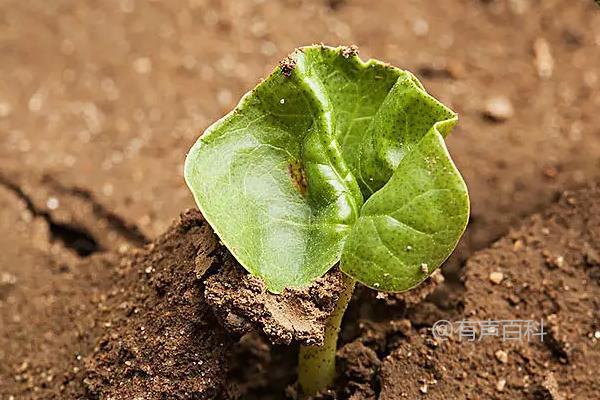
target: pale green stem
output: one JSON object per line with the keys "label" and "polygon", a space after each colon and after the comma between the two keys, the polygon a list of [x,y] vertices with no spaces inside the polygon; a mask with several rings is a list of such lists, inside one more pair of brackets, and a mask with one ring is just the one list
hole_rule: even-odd
{"label": "pale green stem", "polygon": [[303,395],[313,395],[326,388],[332,384],[335,376],[335,359],[338,337],[342,319],[355,287],[355,280],[343,273],[343,290],[337,302],[334,310],[326,322],[324,338],[324,342],[322,346],[300,346],[298,370],[298,381]]}

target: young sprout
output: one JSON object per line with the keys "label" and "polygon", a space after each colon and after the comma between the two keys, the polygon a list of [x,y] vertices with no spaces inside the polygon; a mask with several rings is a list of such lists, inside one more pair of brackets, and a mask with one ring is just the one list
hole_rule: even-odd
{"label": "young sprout", "polygon": [[429,95],[411,73],[374,60],[363,62],[356,56],[356,47],[309,46],[296,50],[264,81],[243,97],[234,110],[207,129],[188,154],[185,166],[185,178],[201,211],[225,245],[248,272],[262,279],[271,292],[306,286],[337,264],[344,274],[344,289],[327,324],[323,346],[302,346],[299,359],[299,382],[303,392],[311,395],[329,386],[334,379],[336,344],[342,318],[357,281],[375,290],[397,292],[409,290],[422,282],[451,254],[466,226],[470,210],[467,189],[446,148],[444,138],[458,120],[456,114]]}

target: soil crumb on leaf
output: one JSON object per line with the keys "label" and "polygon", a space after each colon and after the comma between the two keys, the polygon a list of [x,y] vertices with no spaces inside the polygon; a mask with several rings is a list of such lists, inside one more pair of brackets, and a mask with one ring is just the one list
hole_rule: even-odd
{"label": "soil crumb on leaf", "polygon": [[351,46],[344,46],[341,51],[341,53],[344,58],[349,58],[358,55],[359,51],[358,46],[354,45],[349,45]]}
{"label": "soil crumb on leaf", "polygon": [[283,75],[287,77],[291,76],[292,73],[296,65],[296,55],[298,51],[301,51],[297,49],[295,51],[290,54],[279,63],[280,69]]}

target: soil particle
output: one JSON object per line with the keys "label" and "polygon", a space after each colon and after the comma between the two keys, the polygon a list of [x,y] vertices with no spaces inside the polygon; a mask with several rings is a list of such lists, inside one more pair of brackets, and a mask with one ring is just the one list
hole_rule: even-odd
{"label": "soil particle", "polygon": [[489,99],[485,104],[484,116],[490,120],[496,122],[502,122],[508,120],[514,116],[514,109],[511,101],[507,97],[501,96],[497,96]]}
{"label": "soil particle", "polygon": [[433,63],[430,65],[423,65],[419,66],[417,70],[420,77],[428,79],[437,79],[435,80],[443,79],[454,80],[459,79],[465,76],[466,72],[464,65],[455,61],[439,63]]}
{"label": "soil particle", "polygon": [[501,283],[504,278],[504,276],[502,272],[491,272],[489,275],[489,279],[492,283],[497,285]]}
{"label": "soil particle", "polygon": [[498,361],[504,364],[506,364],[508,361],[508,355],[505,351],[501,350],[499,350],[495,352],[495,356]]}
{"label": "soil particle", "polygon": [[497,382],[496,386],[496,390],[500,392],[501,392],[504,390],[506,383],[506,379],[502,378],[500,378]]}
{"label": "soil particle", "polygon": [[264,283],[259,279],[248,274],[232,257],[228,257],[219,271],[207,279],[205,297],[222,324],[233,333],[243,334],[252,329],[263,331],[273,344],[289,344],[293,341],[308,345],[321,344],[324,339],[325,320],[332,311],[342,289],[341,272],[336,268],[304,289],[287,289],[277,295],[268,292]]}
{"label": "soil particle", "polygon": [[349,45],[351,46],[344,46],[341,51],[341,55],[345,58],[348,58],[356,56],[360,53],[359,52],[358,46],[354,45]]}
{"label": "soil particle", "polygon": [[551,77],[554,69],[554,60],[551,53],[550,47],[546,39],[540,37],[536,39],[533,46],[534,56],[534,63],[539,77],[543,79],[547,79]]}
{"label": "soil particle", "polygon": [[298,51],[301,51],[297,49],[295,51],[290,54],[282,60],[279,62],[280,69],[283,75],[287,77],[290,77],[296,65],[296,56]]}

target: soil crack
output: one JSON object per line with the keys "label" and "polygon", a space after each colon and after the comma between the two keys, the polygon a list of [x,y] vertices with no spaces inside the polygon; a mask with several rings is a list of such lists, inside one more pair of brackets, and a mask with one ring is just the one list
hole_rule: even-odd
{"label": "soil crack", "polygon": [[49,183],[53,188],[59,192],[72,195],[79,198],[88,203],[91,204],[93,212],[97,218],[105,220],[108,224],[110,229],[118,233],[131,243],[137,246],[141,246],[150,242],[149,238],[145,236],[143,232],[135,225],[128,222],[118,215],[108,209],[103,205],[97,201],[92,192],[86,189],[78,187],[68,187],[49,175],[45,175],[43,179]]}
{"label": "soil crack", "polygon": [[81,257],[86,257],[102,249],[93,235],[84,228],[68,224],[61,223],[54,220],[49,212],[43,211],[37,208],[31,198],[22,190],[20,186],[6,178],[6,177],[0,174],[0,186],[4,187],[13,193],[25,203],[27,209],[36,217],[42,218],[48,225],[51,237],[62,242],[65,247],[73,250]]}

